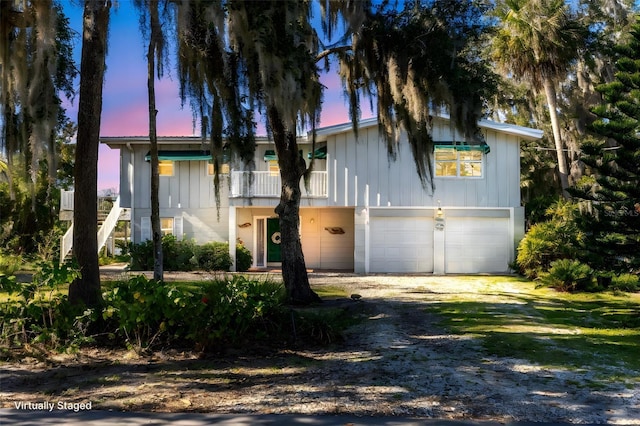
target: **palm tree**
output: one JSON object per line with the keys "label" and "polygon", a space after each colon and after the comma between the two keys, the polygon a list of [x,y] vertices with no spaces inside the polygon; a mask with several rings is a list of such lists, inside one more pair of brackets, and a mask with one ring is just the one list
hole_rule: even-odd
{"label": "palm tree", "polygon": [[569,186],[567,161],[558,116],[557,87],[559,79],[563,77],[577,57],[586,32],[575,19],[570,16],[569,9],[563,0],[505,0],[496,7],[496,13],[501,23],[493,41],[492,57],[508,77],[527,82],[537,91],[543,90],[546,97],[556,151],[560,184],[565,197],[569,196],[566,190]]}
{"label": "palm tree", "polygon": [[82,275],[69,286],[69,300],[73,303],[82,303],[91,307],[99,305],[101,298],[97,248],[97,166],[102,106],[102,95],[107,45],[107,39],[111,2],[102,0],[84,0],[83,27],[78,114],[78,126],[75,167],[74,220],[74,228],[82,231],[73,233],[73,253],[78,263]]}

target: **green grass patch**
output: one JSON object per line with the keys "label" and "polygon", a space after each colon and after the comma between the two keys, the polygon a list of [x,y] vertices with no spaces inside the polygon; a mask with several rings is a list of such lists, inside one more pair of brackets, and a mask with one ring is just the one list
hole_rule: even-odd
{"label": "green grass patch", "polygon": [[312,286],[314,291],[323,299],[330,299],[345,298],[351,295],[343,287],[335,286]]}
{"label": "green grass patch", "polygon": [[545,288],[536,289],[534,283],[507,277],[460,277],[469,282],[470,291],[465,293],[438,293],[430,303],[428,310],[441,316],[441,324],[456,334],[471,335],[478,338],[487,354],[517,358],[545,366],[595,370],[600,372],[613,366],[621,366],[633,371],[640,371],[640,294],[584,293],[568,294]]}

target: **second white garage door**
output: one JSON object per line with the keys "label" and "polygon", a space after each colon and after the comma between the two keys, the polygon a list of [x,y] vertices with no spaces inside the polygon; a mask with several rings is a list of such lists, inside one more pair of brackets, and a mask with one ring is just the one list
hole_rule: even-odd
{"label": "second white garage door", "polygon": [[370,247],[369,268],[370,272],[425,273],[433,272],[433,219],[422,217],[370,217]]}
{"label": "second white garage door", "polygon": [[512,245],[508,218],[469,217],[459,218],[447,217],[445,231],[445,273],[507,272],[512,255],[511,250]]}

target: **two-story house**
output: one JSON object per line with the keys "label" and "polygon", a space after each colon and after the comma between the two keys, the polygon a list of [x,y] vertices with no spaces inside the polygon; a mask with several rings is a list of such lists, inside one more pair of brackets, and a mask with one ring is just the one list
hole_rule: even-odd
{"label": "two-story house", "polygon": [[[300,233],[307,267],[315,269],[353,271],[357,273],[466,273],[507,272],[518,242],[524,234],[524,210],[520,202],[520,140],[538,140],[543,134],[540,130],[482,120],[479,124],[487,143],[468,146],[456,132],[446,116],[434,117],[434,141],[433,164],[435,191],[426,191],[418,180],[408,142],[400,140],[397,161],[390,160],[374,119],[361,121],[357,141],[350,123],[322,128],[317,131],[315,170],[303,193],[300,212]],[[277,266],[280,260],[278,219],[274,212],[280,193],[280,177],[274,145],[266,138],[257,139],[255,172],[243,172],[242,165],[231,159],[223,168],[220,205],[216,206],[210,153],[197,137],[160,137],[159,141],[160,173],[160,206],[162,231],[198,242],[240,240],[252,253],[256,269]],[[120,150],[120,205],[131,209],[132,241],[139,242],[150,238],[150,181],[149,142],[147,137],[103,137],[101,142]],[[303,136],[299,141],[305,160],[311,157],[311,139]]]}

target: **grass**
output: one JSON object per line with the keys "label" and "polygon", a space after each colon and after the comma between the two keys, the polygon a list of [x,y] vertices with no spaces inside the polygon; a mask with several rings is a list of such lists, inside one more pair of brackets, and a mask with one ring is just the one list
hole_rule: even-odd
{"label": "grass", "polygon": [[[544,366],[591,370],[601,374],[615,366],[640,373],[640,294],[602,293],[560,293],[551,289],[542,288],[536,289],[534,283],[509,277],[476,277],[469,280],[474,290],[463,294],[440,293],[430,304],[428,310],[440,316],[442,325],[457,334],[474,336],[479,339],[486,353],[500,357],[509,357],[521,359]],[[640,379],[639,373],[632,379]]]}

